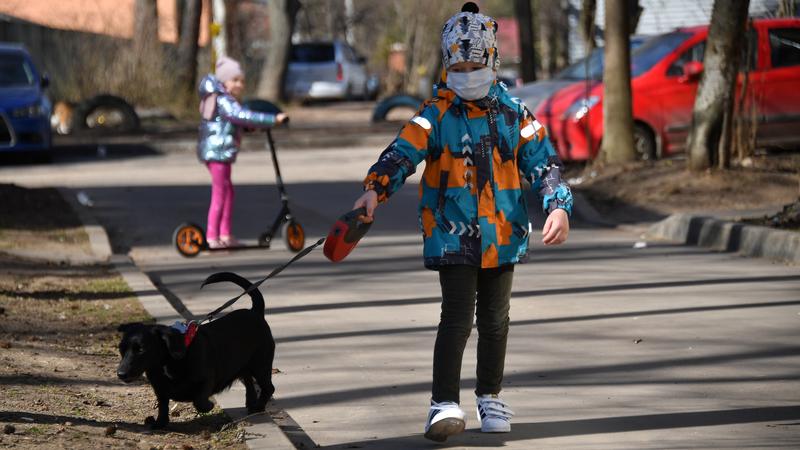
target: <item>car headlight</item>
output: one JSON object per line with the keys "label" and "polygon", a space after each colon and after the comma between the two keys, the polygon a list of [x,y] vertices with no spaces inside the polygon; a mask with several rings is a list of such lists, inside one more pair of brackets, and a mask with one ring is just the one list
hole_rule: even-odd
{"label": "car headlight", "polygon": [[35,104],[24,107],[14,109],[12,112],[13,117],[18,118],[31,118],[44,116],[46,112],[44,106],[40,104]]}
{"label": "car headlight", "polygon": [[566,112],[566,117],[572,117],[575,122],[579,121],[584,118],[589,111],[595,106],[599,103],[600,99],[598,96],[591,96],[587,98],[582,98],[574,102]]}

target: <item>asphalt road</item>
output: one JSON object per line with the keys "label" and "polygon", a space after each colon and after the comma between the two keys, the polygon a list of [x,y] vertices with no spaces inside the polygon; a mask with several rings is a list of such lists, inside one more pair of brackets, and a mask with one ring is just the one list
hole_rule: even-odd
{"label": "asphalt road", "polygon": [[[461,403],[468,412],[467,432],[451,441],[456,448],[506,447],[511,448],[800,448],[800,269],[676,244],[649,242],[645,248],[633,248],[641,239],[637,228],[604,229],[577,222],[566,245],[552,248],[533,242],[531,263],[516,267],[504,396],[516,414],[510,435],[483,435],[475,430],[474,408],[475,332],[464,355]],[[437,448],[421,437],[429,396],[432,348],[438,317],[438,281],[435,273],[423,269],[415,210],[416,186],[406,186],[379,213],[374,230],[345,262],[333,266],[316,251],[264,286],[269,321],[278,342],[275,404],[293,417],[310,441],[325,448]],[[93,202],[91,211],[108,230],[116,251],[130,252],[141,269],[161,284],[170,297],[198,316],[216,307],[237,291],[220,285],[200,290],[200,282],[213,271],[231,270],[255,280],[292,256],[284,247],[183,259],[171,247],[170,236],[176,224],[188,220],[203,223],[209,194],[208,175],[189,153],[147,154],[101,160],[69,160],[47,165],[0,167],[0,181],[32,186],[57,185],[85,192]],[[348,210],[360,192],[358,182],[381,148],[341,148],[281,152],[281,162],[295,213],[311,238],[321,237],[338,214]],[[240,238],[254,238],[276,214],[278,205],[272,169],[264,153],[245,153],[233,169],[236,189],[235,231]]]}

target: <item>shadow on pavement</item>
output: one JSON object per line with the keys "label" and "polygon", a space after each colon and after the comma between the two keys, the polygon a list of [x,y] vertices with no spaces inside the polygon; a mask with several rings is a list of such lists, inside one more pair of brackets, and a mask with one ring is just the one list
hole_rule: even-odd
{"label": "shadow on pavement", "polygon": [[158,151],[148,145],[138,144],[107,144],[100,143],[96,144],[66,145],[55,145],[46,151],[26,152],[16,152],[0,153],[0,165],[14,166],[33,165],[46,165],[56,162],[60,164],[81,163],[89,161],[127,159],[148,156],[160,155]]}
{"label": "shadow on pavement", "polygon": [[[677,367],[696,368],[718,364],[789,357],[796,356],[800,350],[799,346],[787,346],[782,348],[768,348],[754,351],[740,352],[682,358],[668,358],[648,360],[631,363],[589,365],[569,367],[558,369],[530,371],[507,374],[504,378],[504,383],[509,387],[597,386],[614,385],[694,384],[699,383],[762,383],[766,381],[800,381],[800,374],[793,371],[781,376],[764,377],[758,376],[750,377],[674,376],[666,378],[654,378],[650,371],[666,367],[673,369]],[[337,391],[316,393],[298,396],[281,397],[281,403],[285,409],[308,407],[381,397],[388,394],[397,395],[426,392],[430,390],[430,381],[367,387],[360,386]],[[476,381],[473,377],[461,379],[462,386],[474,386]],[[637,379],[633,372],[643,374]],[[792,367],[790,363],[787,369],[791,371]],[[602,375],[615,375],[615,377],[607,377]]]}
{"label": "shadow on pavement", "polygon": [[[800,300],[793,301],[762,303],[752,303],[741,305],[725,305],[640,311],[579,316],[573,316],[545,319],[534,319],[509,322],[513,326],[522,326],[557,323],[615,319],[619,318],[664,315],[693,313],[723,310],[748,309],[755,308],[788,306],[800,304]],[[332,333],[325,333],[279,338],[275,341],[281,343],[357,337],[393,335],[411,333],[425,332],[434,333],[437,329],[436,325],[430,326],[407,327],[373,330],[362,330]],[[438,303],[441,299],[432,297],[425,299],[416,299],[410,304],[429,303],[433,304]],[[274,314],[273,309],[268,307],[267,315]],[[278,311],[282,308],[274,308]],[[334,309],[332,308],[319,308],[323,309]]]}
{"label": "shadow on pavement", "polygon": [[[115,253],[126,253],[134,246],[170,245],[173,230],[182,222],[192,222],[205,227],[210,195],[210,181],[208,185],[138,186],[99,187],[83,189],[95,203],[92,212],[109,233]],[[286,187],[290,198],[290,208],[309,236],[324,236],[338,217],[352,208],[354,202],[363,192],[359,181],[293,183],[288,179]],[[236,185],[233,227],[238,238],[254,239],[272,223],[280,208],[279,194],[275,184]],[[409,184],[394,195],[387,204],[379,208],[370,235],[419,234],[417,185]],[[534,229],[540,229],[545,221],[537,202],[531,201],[529,205],[530,216]],[[597,228],[592,222],[582,220],[580,212],[576,211],[571,224],[572,228]]]}
{"label": "shadow on pavement", "polygon": [[[511,434],[490,434],[480,433],[476,430],[469,430],[443,444],[436,444],[426,440],[420,435],[415,435],[346,443],[323,447],[329,449],[364,448],[378,448],[387,450],[417,448],[443,448],[459,446],[480,447],[502,447],[508,442],[583,435],[697,427],[800,420],[800,406],[775,406],[767,407],[688,412],[612,417],[529,423],[514,423]],[[785,444],[789,436],[777,440]],[[798,426],[798,423],[784,424],[784,426]]]}

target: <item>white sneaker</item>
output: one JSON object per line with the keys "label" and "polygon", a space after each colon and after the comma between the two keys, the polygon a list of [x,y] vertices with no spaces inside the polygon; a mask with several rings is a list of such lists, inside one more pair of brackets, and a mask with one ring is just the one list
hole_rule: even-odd
{"label": "white sneaker", "polygon": [[226,248],[226,246],[219,239],[216,239],[212,240],[208,240],[207,244],[209,249],[215,249]]}
{"label": "white sneaker", "polygon": [[465,413],[460,409],[459,405],[453,402],[446,402],[436,403],[431,400],[431,406],[426,424],[424,437],[437,442],[443,442],[450,436],[463,432],[465,428]]}
{"label": "white sneaker", "polygon": [[515,414],[508,407],[495,393],[491,395],[484,395],[476,398],[477,408],[477,416],[481,423],[481,431],[488,433],[506,433],[511,431],[510,419]]}

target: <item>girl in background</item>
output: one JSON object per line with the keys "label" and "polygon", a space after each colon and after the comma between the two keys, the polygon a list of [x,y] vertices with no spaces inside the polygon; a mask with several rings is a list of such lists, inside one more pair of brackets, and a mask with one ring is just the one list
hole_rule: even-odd
{"label": "girl in background", "polygon": [[227,57],[220,57],[216,64],[215,73],[207,75],[199,84],[201,123],[199,129],[198,159],[207,166],[212,178],[212,190],[207,223],[207,241],[210,248],[225,248],[240,245],[232,234],[232,216],[234,197],[234,191],[231,179],[231,170],[240,147],[242,128],[267,127],[286,122],[289,118],[285,113],[271,114],[253,111],[243,107],[240,103],[245,87],[245,78],[239,62]]}

